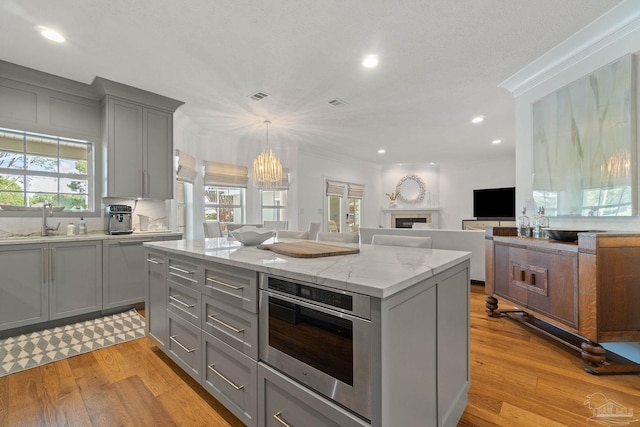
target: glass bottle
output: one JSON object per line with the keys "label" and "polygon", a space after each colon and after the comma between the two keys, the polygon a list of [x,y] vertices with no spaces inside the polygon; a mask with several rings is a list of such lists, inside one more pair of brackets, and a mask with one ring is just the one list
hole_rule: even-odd
{"label": "glass bottle", "polygon": [[544,239],[548,238],[546,230],[549,226],[549,218],[545,214],[545,210],[544,206],[540,206],[538,211],[538,215],[536,216],[537,220],[538,236],[537,238]]}
{"label": "glass bottle", "polygon": [[517,218],[516,222],[517,230],[517,237],[530,237],[531,229],[531,223],[529,218],[526,214],[526,207],[523,207],[521,216]]}

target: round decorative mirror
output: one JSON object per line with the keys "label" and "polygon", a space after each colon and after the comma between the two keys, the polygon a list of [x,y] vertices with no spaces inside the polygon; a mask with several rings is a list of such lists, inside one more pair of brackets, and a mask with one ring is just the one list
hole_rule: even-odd
{"label": "round decorative mirror", "polygon": [[403,202],[408,203],[420,203],[424,200],[425,192],[425,185],[421,178],[415,175],[407,175],[400,179],[396,187],[396,191],[398,192],[398,199]]}

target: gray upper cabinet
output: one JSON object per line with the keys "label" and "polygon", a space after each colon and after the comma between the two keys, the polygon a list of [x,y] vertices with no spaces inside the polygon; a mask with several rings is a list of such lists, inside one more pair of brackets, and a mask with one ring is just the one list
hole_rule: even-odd
{"label": "gray upper cabinet", "polygon": [[47,265],[47,244],[29,244],[27,245],[10,245],[0,247],[0,269],[2,278],[0,280],[0,331],[39,323],[48,320]]}
{"label": "gray upper cabinet", "polygon": [[101,107],[103,114],[103,169],[106,175],[103,190],[103,197],[166,199],[173,199],[173,112],[183,103],[172,99],[97,77],[92,85],[103,95]]}
{"label": "gray upper cabinet", "polygon": [[100,241],[90,241],[88,242],[79,242],[49,243],[49,319],[53,320],[102,310],[102,246]]}

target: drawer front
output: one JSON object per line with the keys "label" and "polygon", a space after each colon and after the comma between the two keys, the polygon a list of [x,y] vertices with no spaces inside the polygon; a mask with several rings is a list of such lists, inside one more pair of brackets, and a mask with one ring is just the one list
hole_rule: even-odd
{"label": "drawer front", "polygon": [[197,264],[187,258],[171,256],[168,260],[168,278],[173,281],[194,290],[201,291],[202,283],[201,276],[201,272]]}
{"label": "drawer front", "polygon": [[236,307],[242,308],[256,314],[257,308],[258,277],[257,272],[240,268],[217,263],[204,263],[204,270],[203,292],[217,299]]}
{"label": "drawer front", "polygon": [[223,341],[235,349],[256,360],[258,357],[258,315],[229,305],[213,298],[207,295],[202,295],[202,330]]}
{"label": "drawer front", "polygon": [[199,382],[201,381],[201,357],[202,353],[201,346],[201,330],[194,325],[182,319],[171,313],[168,313],[168,322],[169,338],[165,346],[165,351],[169,356],[173,360],[190,375]]}
{"label": "drawer front", "polygon": [[207,333],[202,333],[203,358],[202,373],[202,385],[218,400],[228,409],[249,427],[257,426],[256,418],[257,412],[257,362],[244,355]]}
{"label": "drawer front", "polygon": [[368,427],[370,424],[289,379],[267,367],[259,363],[258,368],[258,425],[269,427],[282,427],[286,425],[293,427],[303,427],[307,426],[322,427]]}
{"label": "drawer front", "polygon": [[200,293],[182,285],[174,282],[170,278],[167,282],[167,305],[169,312],[170,312],[199,327],[201,326],[200,316],[201,312],[200,308],[201,304],[201,295]]}

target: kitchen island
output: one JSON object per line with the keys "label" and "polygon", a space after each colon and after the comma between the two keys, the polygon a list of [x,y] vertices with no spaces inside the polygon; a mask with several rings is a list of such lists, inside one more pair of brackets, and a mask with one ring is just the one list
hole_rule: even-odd
{"label": "kitchen island", "polygon": [[[231,239],[218,239],[145,243],[147,254],[147,296],[148,334],[162,350],[248,426],[286,425],[343,426],[455,426],[466,406],[469,383],[469,252],[363,245],[358,254],[309,259],[288,257],[254,247],[244,247]],[[353,319],[353,338],[347,333],[353,348],[334,360],[338,365],[351,356],[346,375],[336,374],[329,391],[311,377],[333,371],[333,367],[315,365],[312,351],[308,379],[273,360],[275,334],[269,324],[276,322],[269,311],[274,311],[271,299],[279,291],[272,283],[297,287],[343,298],[366,298],[366,314],[361,319],[346,310],[336,316],[344,320]],[[313,349],[326,348],[328,353],[333,352],[332,342],[320,343],[315,338]],[[306,305],[328,313],[326,303]],[[287,325],[299,324],[300,320],[292,320]]]}

